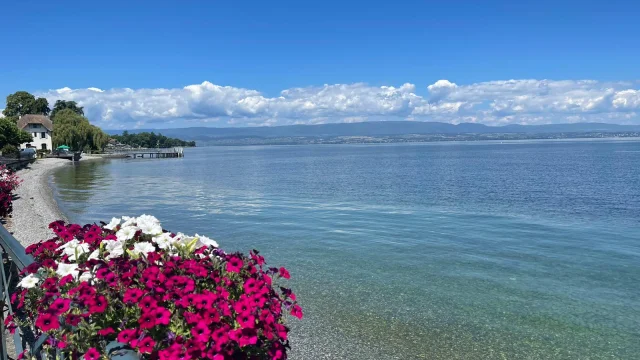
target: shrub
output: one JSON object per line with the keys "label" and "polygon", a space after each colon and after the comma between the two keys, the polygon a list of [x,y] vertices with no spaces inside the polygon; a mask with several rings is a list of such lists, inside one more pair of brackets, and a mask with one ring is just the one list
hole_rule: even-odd
{"label": "shrub", "polygon": [[12,207],[13,193],[20,183],[22,181],[13,172],[4,165],[0,165],[0,217],[5,217],[9,216],[12,212],[13,208]]}
{"label": "shrub", "polygon": [[[118,342],[135,350],[145,359],[286,359],[289,329],[284,325],[284,309],[300,319],[303,313],[291,290],[276,285],[277,280],[290,278],[287,269],[266,267],[264,258],[254,249],[247,257],[241,253],[225,253],[214,240],[197,235],[193,237],[164,231],[155,217],[143,215],[137,218],[114,219],[108,224],[79,226],[58,221],[50,225],[56,237],[30,246],[25,250],[34,257],[35,263],[24,269],[19,285],[23,289],[12,296],[12,301],[34,321],[21,325],[34,326],[38,332],[49,334],[44,350],[62,352],[65,358],[97,359],[106,357],[106,345]],[[10,319],[7,325],[15,330],[15,323]]]}
{"label": "shrub", "polygon": [[20,153],[19,149],[15,146],[7,144],[8,145],[3,146],[1,150],[2,154],[3,157],[12,158],[16,158],[18,157]]}

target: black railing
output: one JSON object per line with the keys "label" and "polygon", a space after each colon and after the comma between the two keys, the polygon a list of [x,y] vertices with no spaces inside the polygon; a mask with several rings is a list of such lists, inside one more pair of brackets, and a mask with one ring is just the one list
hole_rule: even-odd
{"label": "black railing", "polygon": [[[42,347],[49,336],[42,334],[37,339],[33,328],[26,326],[19,327],[12,336],[14,348],[11,352],[8,346],[7,332],[4,326],[4,319],[6,314],[11,315],[22,324],[29,323],[24,313],[18,309],[13,309],[10,299],[11,295],[15,290],[19,281],[19,272],[34,262],[32,256],[25,254],[25,248],[0,224],[0,257],[1,261],[0,274],[0,360],[8,360],[21,353],[25,348],[29,350],[31,356],[37,359],[51,359],[52,357],[45,354]],[[132,349],[122,344],[113,341],[106,346],[119,350],[111,350],[108,357],[113,360],[139,360],[138,354]],[[62,359],[60,351],[56,350],[56,359]]]}
{"label": "black railing", "polygon": [[22,327],[16,330],[12,337],[14,346],[13,351],[9,350],[8,338],[4,338],[8,333],[4,326],[4,319],[7,314],[12,316],[17,319],[24,319],[24,314],[13,307],[10,300],[11,293],[15,290],[18,281],[19,272],[27,266],[33,263],[32,257],[26,254],[23,246],[0,224],[0,257],[1,261],[0,274],[0,359],[5,360],[12,359],[16,355],[21,353],[25,347],[31,349],[31,354],[38,357],[38,349],[41,345],[44,339],[36,339],[34,335],[33,329]]}

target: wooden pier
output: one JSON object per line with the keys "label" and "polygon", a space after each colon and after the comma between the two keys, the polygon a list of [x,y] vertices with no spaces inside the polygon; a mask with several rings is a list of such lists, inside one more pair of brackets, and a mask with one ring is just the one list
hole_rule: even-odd
{"label": "wooden pier", "polygon": [[117,156],[124,156],[132,158],[179,158],[184,157],[184,147],[174,147],[172,148],[144,148],[124,150],[120,150],[112,151],[107,154]]}

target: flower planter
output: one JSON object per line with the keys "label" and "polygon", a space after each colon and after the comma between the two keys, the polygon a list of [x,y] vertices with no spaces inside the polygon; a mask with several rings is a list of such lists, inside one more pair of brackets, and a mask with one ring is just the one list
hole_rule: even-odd
{"label": "flower planter", "polygon": [[158,220],[151,216],[144,215],[137,218],[114,219],[109,223],[79,225],[54,222],[50,226],[56,237],[27,247],[26,251],[34,257],[35,263],[23,269],[18,291],[12,295],[12,303],[32,320],[25,324],[48,336],[42,350],[68,358],[94,360],[106,358],[123,360],[144,359],[206,358],[216,360],[241,358],[264,359],[286,359],[289,329],[285,324],[286,313],[302,319],[302,312],[292,291],[277,283],[290,278],[286,268],[267,267],[264,259],[255,249],[247,256],[241,253],[225,253],[213,239],[198,235],[173,234],[163,230]]}

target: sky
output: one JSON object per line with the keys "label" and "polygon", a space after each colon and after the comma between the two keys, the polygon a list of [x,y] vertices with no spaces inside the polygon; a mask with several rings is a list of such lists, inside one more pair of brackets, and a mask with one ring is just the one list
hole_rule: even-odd
{"label": "sky", "polygon": [[20,0],[0,4],[0,109],[5,108],[5,96],[21,89],[48,99],[51,105],[58,99],[78,101],[90,121],[106,129],[253,126],[392,120],[475,122],[491,125],[590,122],[640,124],[640,26],[640,3],[633,1],[403,1],[242,1],[42,1]]}

